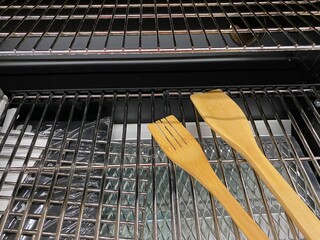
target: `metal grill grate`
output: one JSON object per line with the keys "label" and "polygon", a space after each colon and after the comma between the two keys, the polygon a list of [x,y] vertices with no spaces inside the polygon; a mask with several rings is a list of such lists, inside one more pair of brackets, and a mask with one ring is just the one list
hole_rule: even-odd
{"label": "metal grill grate", "polygon": [[297,0],[287,1],[270,0],[262,1],[254,0],[250,1],[208,0],[199,1],[193,0],[114,0],[110,1],[98,0],[85,1],[81,0],[67,1],[17,0],[13,1],[5,0],[0,3],[0,54],[46,54],[50,53],[63,54],[105,53],[180,52],[253,51],[298,50],[320,49],[320,8],[319,1],[301,1]]}
{"label": "metal grill grate", "polygon": [[[35,238],[104,239],[240,239],[244,237],[218,202],[182,170],[171,163],[151,139],[145,123],[161,118],[170,113],[175,114],[199,140],[215,171],[231,192],[271,239],[299,239],[304,238],[287,217],[279,204],[245,161],[217,136],[206,127],[192,107],[189,98],[191,91],[165,91],[144,93],[78,93],[74,95],[64,94],[17,94],[12,96],[6,110],[16,108],[6,130],[2,130],[0,137],[0,186],[1,216],[0,227],[1,237],[5,239]],[[320,218],[319,197],[319,151],[320,141],[318,132],[320,121],[318,106],[320,94],[314,87],[302,88],[253,89],[224,89],[245,111],[251,123],[258,142],[271,162],[295,189],[316,215]]]}

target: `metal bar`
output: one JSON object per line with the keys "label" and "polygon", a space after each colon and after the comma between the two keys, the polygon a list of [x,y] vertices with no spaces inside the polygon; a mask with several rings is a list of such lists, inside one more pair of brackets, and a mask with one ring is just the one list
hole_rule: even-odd
{"label": "metal bar", "polygon": [[72,49],[77,37],[78,37],[79,33],[80,33],[81,27],[82,27],[87,15],[88,15],[88,13],[92,6],[93,0],[90,0],[88,8],[86,8],[86,10],[82,19],[76,31],[76,33],[70,44],[70,45],[69,49],[71,50]]}
{"label": "metal bar", "polygon": [[[177,44],[175,34],[175,29],[172,17],[171,9],[169,1],[168,0],[168,5],[167,5],[169,17],[169,21],[172,34],[174,46],[174,47],[172,48],[177,49]],[[159,18],[159,15],[158,16]]]}
{"label": "metal bar", "polygon": [[[98,24],[99,21],[101,17],[102,11],[104,9],[105,1],[107,0],[103,0],[103,1],[100,8],[99,7],[99,11],[95,20],[91,33],[86,46],[86,50],[88,50],[93,36],[96,31]],[[93,6],[92,4],[91,6]]]}
{"label": "metal bar", "polygon": [[[10,212],[10,215],[18,217],[21,217],[23,214],[24,213],[14,212]],[[27,215],[30,217],[37,218],[39,218],[42,216],[39,214],[35,214],[31,213]],[[76,217],[71,217],[65,216],[65,220],[77,221],[78,218]],[[54,220],[59,219],[59,216],[52,216],[50,215],[46,218],[49,219]],[[89,218],[85,220],[92,223],[96,223],[96,219],[94,218]],[[121,224],[125,224],[124,223],[132,226],[135,223],[131,222],[126,222],[120,221]],[[111,220],[101,220],[102,223],[113,223],[113,221]],[[79,207],[81,203],[77,202],[71,202],[71,204],[79,205]],[[105,205],[105,207],[114,207],[114,205]],[[139,226],[141,227],[144,225],[141,223],[139,223]],[[14,229],[5,228],[5,230],[12,230]],[[90,206],[94,206],[95,208],[95,205],[87,205]],[[45,232],[47,231],[43,231],[43,233]],[[17,232],[16,228],[15,231]],[[46,200],[42,201],[45,202],[45,201]],[[22,231],[25,232],[25,231],[26,230]],[[144,208],[143,210],[145,210]],[[54,234],[53,232],[52,234]]]}
{"label": "metal bar", "polygon": [[[33,32],[35,33],[30,33],[29,37],[40,37],[43,35],[46,37],[56,37],[60,35],[60,37],[74,37],[77,32],[46,32],[45,34],[41,33]],[[149,30],[148,31],[142,30],[127,30],[126,33],[127,36],[136,36],[140,34],[140,31],[144,35],[154,35],[158,32]],[[233,33],[233,30],[229,28],[225,29],[207,29],[205,30],[207,34],[224,34],[229,34]],[[264,28],[241,29],[237,29],[238,33],[245,34],[250,34],[251,30],[257,33],[265,33]],[[172,35],[172,30],[158,30],[159,36],[164,35]],[[285,34],[295,33],[296,29],[293,27],[286,27],[282,30],[287,32]],[[124,31],[111,31],[109,36],[123,36]],[[78,34],[79,37],[87,37],[92,35],[92,31],[85,31]],[[23,32],[13,33],[10,35],[13,37],[23,37],[29,33]],[[175,35],[179,35],[188,34],[188,30],[174,30]],[[198,34],[203,34],[203,30],[200,29],[190,30],[191,35]],[[104,36],[109,32],[105,31],[98,31],[93,34],[96,36]],[[306,32],[311,32],[314,31],[310,29],[310,27],[296,27],[300,30]],[[268,28],[269,33],[279,33],[279,28]],[[0,33],[0,37],[6,37],[9,33]],[[301,45],[304,46],[308,46],[311,48],[315,48],[319,45]],[[85,50],[72,50],[76,53],[80,53]],[[284,49],[292,47],[288,45],[281,46]],[[265,49],[277,50],[275,47],[269,47]],[[52,52],[63,52],[63,50],[52,50]],[[91,50],[91,53],[94,53],[102,50]],[[29,52],[22,50],[16,50],[16,52]],[[204,46],[200,48],[208,48],[208,46]],[[131,51],[136,51],[139,49],[134,49]],[[40,53],[45,51],[36,51]],[[262,48],[260,46],[254,48]],[[143,49],[141,50],[147,51],[147,49]],[[3,51],[6,53],[11,51]],[[320,26],[315,28],[320,29]],[[131,49],[125,49],[128,51]],[[287,37],[290,38],[289,34]],[[299,49],[298,45],[296,48]],[[213,49],[217,49],[212,47],[211,47]],[[216,48],[219,49],[219,47]]]}
{"label": "metal bar", "polygon": [[[126,35],[128,28],[129,16],[129,12],[130,0],[126,0],[128,1],[127,4],[125,18],[124,30],[122,44],[122,48],[124,51],[126,44],[126,36],[128,35]],[[139,37],[141,33],[141,29],[139,29],[139,33],[140,31],[139,35]]]}
{"label": "metal bar", "polygon": [[[29,173],[33,173],[37,171],[37,167],[26,167],[26,172]],[[80,162],[78,167],[76,165],[75,169],[79,170],[83,169],[86,170],[87,168],[87,164],[80,165]],[[154,164],[157,167],[166,167],[168,163],[159,162]],[[9,171],[18,173],[21,169],[16,167],[11,167]],[[146,167],[150,167],[153,165],[150,163],[142,163],[140,164],[141,168]],[[295,161],[295,158],[294,158],[288,157],[290,158],[283,158],[283,161],[287,162],[291,162]],[[56,168],[54,167],[43,167],[43,171],[52,171]],[[300,157],[301,162],[306,161],[311,161],[313,160],[309,157],[302,157],[301,159]],[[123,164],[124,167],[131,168],[136,166],[135,164],[131,163],[127,164]],[[95,165],[91,167],[95,168],[93,169],[104,169],[103,165]],[[118,168],[121,166],[118,164],[113,164],[109,166],[107,167],[109,168]],[[231,160],[225,159],[227,160],[223,160],[222,164],[226,164],[234,162]],[[212,159],[214,160],[209,160],[208,159],[209,163],[215,164],[218,163],[218,160]],[[71,168],[68,166],[61,166],[60,169],[63,170],[68,170]],[[271,162],[276,162],[280,160],[277,158],[272,158],[268,160]],[[51,160],[51,161],[47,159],[46,162],[50,163],[56,163],[56,160]],[[246,162],[246,160],[242,159],[238,159],[239,163]],[[315,160],[319,161],[320,157],[315,157]],[[61,161],[61,163],[69,163],[69,161]],[[64,176],[68,176],[66,174],[62,173],[60,173],[60,175]],[[10,182],[5,181],[5,183],[11,184],[10,183]],[[111,153],[108,155],[116,155]],[[0,170],[3,171],[4,168],[1,168]]]}
{"label": "metal bar", "polygon": [[[85,50],[72,50],[71,52],[68,50],[53,50],[21,51],[0,51],[0,55],[2,54],[5,56],[15,56],[17,53],[20,56],[40,56],[44,54],[52,54],[69,55],[71,54],[81,56],[79,55],[86,54],[94,55],[99,54],[108,54],[131,53],[154,53],[165,54],[188,53],[218,53],[229,52],[231,51],[235,53],[238,52],[243,52],[245,48],[241,47],[227,47],[222,48],[218,47],[213,47],[209,50],[210,49],[203,47],[205,48],[198,48],[194,49],[188,48],[173,49],[169,48],[160,48],[141,49],[141,51],[134,49],[116,49],[94,50],[89,51]],[[278,47],[274,47],[264,46],[263,48],[259,46],[246,47],[244,51],[250,52],[255,52],[263,50],[264,52],[268,52],[281,51],[286,52],[300,50],[320,50],[320,46],[299,45],[293,46],[283,46]]]}
{"label": "metal bar", "polygon": [[[157,217],[157,206],[156,183],[157,183],[156,178],[156,162],[155,158],[156,150],[155,141],[153,137],[151,135],[151,143],[152,145],[150,153],[151,156],[152,166],[152,213],[153,233],[152,235],[154,240],[158,239]],[[151,93],[151,122],[155,122],[155,98],[153,90]]]}
{"label": "metal bar", "polygon": [[[179,1],[181,5],[180,7],[183,15],[183,19],[186,27],[186,29],[188,33],[189,39],[191,44],[191,48],[194,48],[194,45],[190,30],[189,24],[186,16],[185,10],[184,8],[181,0],[179,0]],[[171,15],[172,17],[172,14]]]}
{"label": "metal bar", "polygon": [[[308,1],[309,2],[304,1],[300,1],[290,0],[288,1],[273,1],[273,4],[277,5],[281,5],[285,4],[290,5],[310,5],[314,7],[316,9],[318,9],[316,5],[313,4],[318,3],[318,0]],[[0,5],[0,9],[15,9],[19,8],[24,9],[29,9],[33,7],[35,5],[31,4],[29,5],[25,3],[23,4],[20,3],[15,5],[13,4],[17,2],[16,0],[9,5]],[[62,4],[58,4],[58,3],[51,5],[45,4],[45,2],[43,2],[43,4],[38,6],[39,9],[45,9],[49,7],[53,9],[57,9],[61,8]],[[89,4],[82,3],[80,4],[79,4],[78,8],[84,8],[84,9],[88,8]],[[223,6],[229,6],[229,8],[232,4],[228,1],[227,1],[219,3]],[[92,8],[98,8],[98,9],[102,7],[101,3],[97,3],[92,5]],[[234,5],[239,6],[244,6],[245,4],[241,1],[237,2],[234,2]],[[114,4],[113,3],[109,3],[104,6],[106,8],[113,8]],[[271,4],[267,1],[260,1],[259,3],[262,5],[269,5]],[[65,6],[66,9],[70,9],[74,8],[74,4],[70,4]],[[218,6],[218,2],[209,2],[210,6]],[[247,4],[255,6],[256,4],[255,2],[251,0],[252,1],[247,1]],[[166,5],[166,3],[158,3],[157,6],[161,6]],[[177,3],[170,3],[170,5],[175,6],[180,5]],[[131,5],[135,7],[140,4],[133,3],[129,5]],[[191,5],[188,1],[183,4],[189,6]],[[126,4],[119,4],[119,6],[124,7],[126,7]],[[143,5],[148,6],[152,5],[153,4],[147,3]],[[203,3],[201,2],[200,2],[195,3],[200,5]],[[1,12],[0,15],[2,14]]]}
{"label": "metal bar", "polygon": [[[200,240],[201,238],[201,232],[199,220],[199,216],[197,206],[197,199],[195,189],[195,185],[194,180],[190,175],[189,178],[192,196],[192,200],[194,212],[195,223],[195,227],[197,240]],[[183,103],[182,100],[181,92],[179,89],[178,93],[179,101],[179,107],[181,119],[183,125],[186,126],[185,116]],[[218,237],[217,240],[220,240]]]}
{"label": "metal bar", "polygon": [[[173,163],[167,158],[168,167],[169,185],[170,192],[171,214],[171,232],[172,238],[173,240],[177,239],[181,239],[181,228],[179,210],[178,197],[176,183],[176,169]],[[168,91],[163,92],[163,97],[164,115],[165,117],[171,114],[170,99],[169,94],[168,96]]]}
{"label": "metal bar", "polygon": [[140,13],[139,20],[139,33],[140,31],[139,36],[139,50],[141,50],[142,46],[142,36],[143,20],[143,0],[140,0],[140,4],[139,9]]}
{"label": "metal bar", "polygon": [[111,31],[112,31],[112,27],[114,23],[114,19],[116,12],[117,8],[118,0],[115,0],[115,4],[113,10],[108,28],[108,29],[105,42],[104,47],[104,49],[106,49],[108,44],[109,39]]}
{"label": "metal bar", "polygon": [[127,92],[125,101],[124,114],[123,118],[124,122],[123,121],[122,136],[121,146],[120,161],[120,165],[119,180],[119,184],[117,196],[117,207],[116,212],[115,231],[115,239],[118,239],[120,236],[120,221],[122,194],[123,175],[124,167],[123,169],[124,158],[126,139],[127,126],[128,116],[128,109],[129,93]]}
{"label": "metal bar", "polygon": [[[139,196],[140,172],[140,161],[141,149],[140,151],[141,145],[141,107],[142,103],[141,92],[139,92],[139,97],[138,102],[139,100],[138,107],[137,126],[137,133],[136,162],[136,167],[135,172],[136,170],[135,179],[135,210],[134,212],[135,216],[134,235],[134,239],[137,240],[139,239],[139,214],[140,206],[139,208],[140,200]],[[140,232],[141,236],[142,236],[143,232]]]}
{"label": "metal bar", "polygon": [[157,11],[157,0],[154,0],[154,5],[153,3],[155,15],[155,24],[156,32],[157,44],[157,48],[159,51],[160,47],[159,30],[158,14]]}
{"label": "metal bar", "polygon": [[[107,14],[89,14],[69,15],[61,14],[55,19],[60,20],[65,20],[69,18],[72,20],[83,20],[90,19],[94,20],[98,18],[103,19],[110,19],[113,17],[116,19],[126,19],[124,18],[135,19],[139,18],[148,19],[154,19],[154,14],[142,14],[130,13],[126,14],[120,13],[122,14],[115,14],[114,16]],[[225,18],[226,16],[231,17],[245,17],[247,18],[256,16],[257,17],[266,17],[270,15],[273,17],[278,17],[283,15],[277,11],[271,12],[269,11],[268,13],[260,11],[254,12],[238,12],[236,13],[230,13],[226,12],[225,14],[220,12],[216,13],[212,12],[204,13],[200,13],[196,12],[192,13],[185,13],[186,18],[203,18],[208,17],[212,15],[217,18]],[[7,16],[0,16],[0,20],[4,21],[11,20],[23,20],[32,21],[43,20],[52,20],[56,15],[41,15],[13,16],[9,15]],[[297,11],[292,10],[288,11],[283,11],[282,13],[289,17],[301,17],[301,20],[308,21],[301,16],[313,16],[317,20],[319,19],[316,17],[320,15],[317,11],[313,11],[308,13],[305,11]],[[158,14],[158,18],[168,18],[171,16],[173,19],[178,18],[183,18],[183,13],[171,13],[171,15],[164,13],[160,13],[162,14]],[[200,5],[195,3],[191,5],[180,4],[180,6],[175,7],[206,7],[204,6],[198,6]],[[314,27],[309,22],[308,25],[314,30],[318,30]],[[123,9],[125,7],[119,7],[119,9]],[[208,7],[211,6],[207,2]],[[143,3],[142,7],[146,7]],[[26,33],[31,33],[30,30]],[[134,7],[131,4],[130,7]]]}
{"label": "metal bar", "polygon": [[107,180],[106,175],[107,177],[107,171],[109,163],[109,155],[111,143],[112,134],[114,122],[116,105],[117,93],[115,92],[113,96],[112,103],[110,119],[110,123],[107,132],[107,141],[105,150],[104,161],[103,169],[102,174],[102,179],[99,197],[98,204],[98,208],[95,227],[96,231],[94,233],[94,239],[96,239],[100,238],[101,224],[103,207],[104,201],[105,187],[106,189]]}
{"label": "metal bar", "polygon": [[[212,209],[213,215],[213,217],[214,221],[213,219],[214,224],[215,234],[216,239],[219,240],[221,239],[221,235],[219,229],[218,220],[217,211],[216,209]],[[210,196],[210,200],[211,206],[215,206],[217,201],[215,201],[215,200],[212,196],[211,194]]]}
{"label": "metal bar", "polygon": [[[63,37],[73,37],[78,32],[74,31],[68,31],[60,32],[53,31],[49,32],[45,32],[45,34],[40,32],[33,32],[29,33],[29,37],[39,37],[43,35],[49,37],[54,37],[58,36]],[[285,27],[281,27],[283,31],[282,31],[288,38],[292,37],[287,34],[298,32],[297,30],[305,32],[313,32],[314,30],[307,26],[298,27],[288,26]],[[155,35],[156,30],[141,30],[137,29],[135,30],[127,30],[127,35],[133,36],[137,36],[141,32],[146,35]],[[256,28],[252,28],[248,29],[244,28],[238,28],[237,31],[239,33],[251,33],[251,31],[258,33],[265,33],[265,29],[262,27],[258,27]],[[115,30],[110,32],[110,36],[122,36],[124,32],[123,30]],[[12,37],[24,37],[29,32],[19,32],[17,33],[10,33]],[[195,34],[203,34],[203,30],[201,28],[197,29],[189,29],[190,33]],[[83,31],[79,32],[78,36],[82,37],[91,35],[93,31]],[[172,35],[172,30],[159,30],[159,35]],[[226,34],[234,33],[233,29],[227,28],[223,28],[225,29],[220,29],[221,33]],[[174,30],[175,35],[187,34],[189,31],[180,29],[178,30]],[[211,34],[215,34],[219,33],[219,29],[205,29],[206,33]],[[95,31],[93,36],[105,36],[108,31]],[[268,30],[271,33],[279,33],[279,27],[269,27]],[[6,38],[9,33],[4,32],[0,34],[0,37]],[[315,30],[320,30],[320,26],[315,26]],[[205,17],[210,17],[213,15],[209,15]],[[289,47],[287,44],[283,46]]]}

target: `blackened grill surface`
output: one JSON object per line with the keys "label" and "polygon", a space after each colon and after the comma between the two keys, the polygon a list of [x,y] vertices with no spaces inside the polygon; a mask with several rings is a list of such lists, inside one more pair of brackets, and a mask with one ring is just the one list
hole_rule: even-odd
{"label": "blackened grill surface", "polygon": [[20,0],[12,1],[6,0],[0,2],[0,53],[6,55],[51,55],[60,54],[65,55],[86,54],[129,53],[162,53],[219,52],[276,51],[313,50],[320,50],[320,8],[319,1],[280,1],[276,0],[256,1],[205,0],[201,1],[191,0],[172,0],[168,1],[138,0],[86,1],[82,0],[66,1]]}
{"label": "blackened grill surface", "polygon": [[[192,91],[179,90],[158,92],[79,92],[75,94],[36,94],[18,93],[11,95],[9,107],[18,109],[7,131],[1,134],[0,150],[1,156],[0,200],[9,206],[1,211],[0,231],[2,237],[12,239],[21,238],[47,238],[122,239],[241,239],[242,235],[219,203],[195,181],[168,160],[146,131],[145,124],[170,114],[176,115],[198,139],[215,171],[231,192],[249,212],[271,239],[304,238],[288,218],[279,204],[246,162],[216,135],[207,130],[189,100]],[[319,105],[320,97],[317,85],[300,87],[254,88],[223,88],[243,109],[252,125],[258,143],[272,163],[314,212],[319,217],[319,153]],[[10,131],[20,125],[21,130]],[[33,130],[27,130],[29,124]],[[12,179],[13,175],[17,176],[16,180]],[[12,192],[8,195],[10,187]]]}

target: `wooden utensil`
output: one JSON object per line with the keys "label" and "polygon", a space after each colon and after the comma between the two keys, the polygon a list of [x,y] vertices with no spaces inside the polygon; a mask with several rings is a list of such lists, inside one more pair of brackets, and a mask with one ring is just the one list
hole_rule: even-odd
{"label": "wooden utensil", "polygon": [[199,144],[183,125],[172,115],[148,125],[148,127],[152,135],[166,155],[175,163],[197,180],[213,195],[215,196],[224,207],[236,224],[249,239],[259,240],[262,239],[268,239],[266,235],[241,206],[236,199],[232,196],[214,172],[211,167]]}
{"label": "wooden utensil", "polygon": [[294,191],[273,166],[260,150],[253,136],[247,119],[242,111],[234,101],[230,98],[221,90],[215,90],[210,92],[191,95],[191,99],[194,105],[206,123],[233,148],[249,162],[258,175],[281,204],[294,223],[303,234],[305,238],[315,240],[320,239],[320,221]]}

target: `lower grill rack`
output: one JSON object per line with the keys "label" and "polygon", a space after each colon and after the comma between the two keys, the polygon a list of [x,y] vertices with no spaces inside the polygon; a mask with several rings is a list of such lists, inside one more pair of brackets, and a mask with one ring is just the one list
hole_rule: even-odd
{"label": "lower grill rack", "polygon": [[98,54],[149,53],[236,52],[316,50],[320,50],[320,20],[320,8],[318,0],[302,1],[298,0],[290,1],[283,1],[273,0],[269,1],[211,0],[200,1],[188,0],[155,1],[147,0],[115,0],[107,1],[103,0],[87,1],[43,1],[31,0],[9,1],[5,0],[0,2],[0,54],[16,56],[25,55],[53,55]]}
{"label": "lower grill rack", "polygon": [[[196,181],[178,167],[171,163],[150,136],[145,124],[169,114],[175,114],[200,142],[214,170],[231,192],[271,239],[304,239],[302,235],[287,216],[280,205],[251,168],[249,164],[203,123],[189,101],[190,91],[108,93],[44,94],[16,94],[11,97],[3,115],[13,112],[11,118],[5,117],[8,128],[2,127],[0,138],[0,195],[1,215],[0,230],[2,239],[95,239],[246,239],[217,200],[212,196]],[[295,88],[248,89],[229,88],[224,90],[242,107],[251,123],[258,143],[274,166],[293,187],[316,215],[320,218],[319,197],[320,193],[319,176],[319,112],[317,102],[320,98],[316,86]]]}

